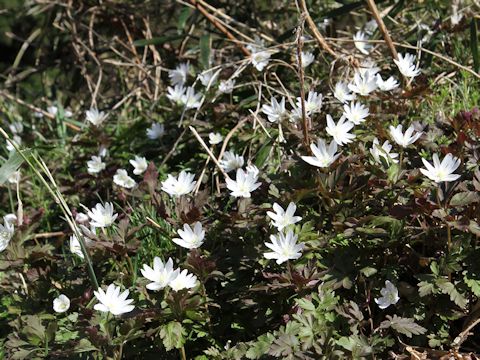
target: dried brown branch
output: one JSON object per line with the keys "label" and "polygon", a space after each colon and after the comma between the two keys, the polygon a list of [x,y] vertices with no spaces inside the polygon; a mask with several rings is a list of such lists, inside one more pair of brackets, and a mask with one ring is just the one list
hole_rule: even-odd
{"label": "dried brown branch", "polygon": [[369,8],[372,13],[373,16],[376,21],[385,41],[390,50],[393,59],[398,60],[398,54],[391,38],[388,30],[385,25],[374,0],[366,0],[367,3]]}
{"label": "dried brown branch", "polygon": [[[8,99],[17,103],[18,104],[26,107],[33,111],[40,113],[46,117],[52,120],[54,120],[56,117],[48,112],[44,110],[26,102],[23,100],[16,97],[9,93],[4,90],[3,90],[1,91],[0,92],[0,96],[2,96]],[[76,131],[80,131],[80,128],[75,125],[71,124],[72,123],[65,122],[65,125],[70,128]]]}
{"label": "dried brown branch", "polygon": [[202,14],[204,16],[220,31],[225,34],[228,38],[238,46],[245,56],[252,56],[249,50],[230,32],[213,16],[196,0],[189,0],[189,2],[197,8]]}
{"label": "dried brown branch", "polygon": [[322,35],[317,28],[315,23],[311,17],[308,10],[305,0],[299,0],[299,4],[302,14],[305,18],[309,27],[318,43],[319,43],[320,47],[331,55],[336,58],[339,58],[339,55],[330,47],[325,39]]}

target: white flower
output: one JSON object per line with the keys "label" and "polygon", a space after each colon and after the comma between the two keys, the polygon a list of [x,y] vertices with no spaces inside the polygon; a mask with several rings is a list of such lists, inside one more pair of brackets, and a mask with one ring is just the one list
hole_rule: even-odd
{"label": "white flower", "polygon": [[14,225],[4,217],[4,225],[0,225],[0,252],[4,251],[7,247],[10,241],[14,234]]}
{"label": "white flower", "polygon": [[109,202],[106,202],[104,207],[102,204],[98,203],[96,205],[91,211],[87,211],[87,215],[91,218],[90,225],[95,227],[104,228],[109,226],[113,224],[118,215],[119,214],[114,214],[113,209],[113,204]]}
{"label": "white flower", "polygon": [[124,188],[129,189],[133,188],[136,184],[135,180],[129,176],[126,170],[122,169],[117,169],[116,173],[113,177],[113,182],[119,186]]}
{"label": "white flower", "polygon": [[385,309],[392,305],[396,304],[399,300],[398,290],[390,281],[386,280],[385,283],[385,287],[380,290],[382,297],[378,298],[375,298],[375,301],[378,305],[380,309]]}
{"label": "white flower", "polygon": [[344,106],[344,110],[343,114],[348,120],[352,122],[356,125],[358,125],[364,122],[365,122],[366,117],[369,116],[369,109],[359,102],[355,102],[351,101],[350,105],[345,104]]}
{"label": "white flower", "polygon": [[348,101],[354,100],[356,96],[354,95],[356,94],[351,93],[346,83],[341,81],[337,82],[334,89],[334,94],[333,92],[334,97],[342,103],[346,103]]}
{"label": "white flower", "polygon": [[391,135],[395,142],[399,145],[403,147],[407,147],[408,145],[412,144],[417,140],[418,140],[423,133],[421,132],[417,132],[414,136],[413,134],[414,130],[414,126],[410,126],[405,132],[405,134],[403,134],[402,130],[403,128],[401,124],[396,127],[390,126],[389,129]]}
{"label": "white flower", "polygon": [[401,73],[406,77],[413,78],[419,75],[421,70],[419,69],[415,63],[416,62],[416,58],[414,55],[407,53],[404,55],[400,53],[398,55],[398,60],[393,59],[398,68]]}
{"label": "white flower", "polygon": [[53,105],[48,107],[47,108],[47,112],[52,115],[55,116],[56,116],[56,115],[58,111],[58,110],[57,106]]}
{"label": "white flower", "polygon": [[[306,113],[311,114],[320,112],[322,106],[323,98],[322,94],[313,91],[309,91],[307,98],[305,100],[305,109]],[[301,109],[301,98],[297,96],[297,107]]]}
{"label": "white flower", "polygon": [[373,47],[368,43],[365,41],[369,40],[365,33],[361,31],[357,31],[353,38],[355,46],[360,52],[368,56],[370,49]]}
{"label": "white flower", "polygon": [[349,132],[355,125],[351,122],[346,120],[344,116],[341,117],[337,124],[335,124],[331,116],[328,114],[326,115],[327,123],[326,132],[333,137],[336,143],[341,146],[345,144],[349,143],[355,138],[355,134],[350,134]]}
{"label": "white flower", "polygon": [[14,134],[20,134],[22,133],[24,128],[22,123],[20,122],[14,122],[9,125],[9,127],[10,131]]}
{"label": "white flower", "polygon": [[237,169],[236,176],[236,181],[229,178],[226,179],[227,188],[231,191],[231,195],[235,197],[240,197],[251,198],[251,192],[257,189],[261,184],[260,182],[255,182],[259,179],[254,173],[250,172],[246,172],[242,169]]}
{"label": "white flower", "polygon": [[259,169],[254,165],[248,165],[246,168],[246,170],[247,174],[251,174],[254,177],[258,177],[259,175]]}
{"label": "white flower", "polygon": [[458,11],[458,4],[454,2],[452,5],[452,14],[450,18],[451,24],[453,26],[455,26],[459,24],[462,19],[462,13]]}
{"label": "white flower", "polygon": [[205,71],[198,75],[198,78],[202,84],[204,86],[208,88],[215,84],[216,81],[220,72],[220,70],[210,69]]}
{"label": "white flower", "polygon": [[244,160],[243,156],[235,154],[235,153],[231,151],[226,151],[223,156],[221,161],[220,159],[220,166],[227,172],[241,168],[244,164]]}
{"label": "white flower", "polygon": [[184,86],[179,84],[178,84],[173,87],[167,87],[167,98],[172,101],[172,102],[177,104],[179,103],[183,103],[183,98],[185,95],[186,90]]}
{"label": "white flower", "polygon": [[449,182],[457,180],[462,175],[454,174],[453,173],[459,166],[461,162],[457,157],[455,157],[449,152],[443,159],[441,163],[437,154],[433,154],[433,166],[422,157],[422,161],[426,169],[421,168],[420,171],[426,176],[430,179],[437,183],[444,182]]}
{"label": "white flower", "polygon": [[375,19],[373,19],[365,23],[364,29],[366,33],[371,35],[377,29],[378,25]]}
{"label": "white flower", "polygon": [[106,115],[103,111],[99,112],[99,110],[95,108],[91,108],[85,112],[86,116],[86,119],[91,123],[96,126],[99,126],[106,119]]}
{"label": "white flower", "polygon": [[249,43],[251,44],[246,45],[246,48],[253,53],[255,53],[261,51],[265,46],[265,41],[257,35],[254,35],[254,43]]}
{"label": "white flower", "polygon": [[175,70],[170,70],[168,74],[172,85],[182,85],[186,82],[189,70],[189,64],[187,63],[182,63],[177,66]]}
{"label": "white flower", "polygon": [[277,236],[273,235],[270,235],[270,239],[271,243],[266,242],[265,245],[273,251],[271,252],[264,253],[264,257],[268,259],[276,259],[276,264],[281,264],[286,261],[290,260],[294,260],[300,258],[302,254],[301,253],[304,248],[304,243],[296,244],[298,237],[291,229],[285,234],[279,232]]}
{"label": "white flower", "polygon": [[107,146],[102,144],[99,149],[98,154],[101,157],[106,157],[108,154],[109,153],[108,148]]}
{"label": "white flower", "polygon": [[334,141],[331,142],[327,148],[325,141],[322,139],[318,139],[317,144],[311,143],[310,147],[314,156],[300,156],[303,160],[311,165],[322,168],[330,166],[341,154],[336,154],[337,148],[337,143]]}
{"label": "white flower", "polygon": [[302,112],[302,108],[300,107],[295,107],[291,110],[290,115],[290,119],[288,119],[292,122],[298,121],[298,120],[302,119],[303,115]]}
{"label": "white flower", "polygon": [[281,121],[285,116],[286,118],[287,112],[285,106],[285,99],[286,98],[282,97],[279,103],[276,99],[277,98],[272,97],[269,105],[266,104],[262,105],[262,111],[267,117],[270,122],[277,122]]}
{"label": "white flower", "polygon": [[13,152],[15,149],[14,145],[10,142],[12,142],[18,147],[20,147],[22,140],[20,136],[16,135],[9,139],[11,140],[6,140],[6,147],[9,152]]}
{"label": "white flower", "polygon": [[223,137],[220,133],[216,132],[218,133],[209,133],[209,142],[211,145],[215,145],[221,143],[223,141]]}
{"label": "white flower", "polygon": [[73,116],[73,114],[70,110],[66,109],[64,111],[64,117],[69,118]]}
{"label": "white flower", "polygon": [[106,165],[103,161],[102,163],[102,158],[98,156],[93,156],[92,155],[91,160],[87,161],[87,170],[89,174],[96,174],[100,172],[105,169]]}
{"label": "white flower", "polygon": [[226,94],[232,93],[235,84],[235,80],[221,80],[218,88],[219,92]]}
{"label": "white flower", "polygon": [[78,212],[75,217],[75,221],[78,223],[82,224],[88,222],[89,217],[85,213],[79,212]]}
{"label": "white flower", "polygon": [[392,76],[388,78],[388,79],[384,81],[379,73],[376,76],[376,82],[379,89],[383,91],[389,91],[394,89],[398,87],[399,85],[398,81]]}
{"label": "white flower", "polygon": [[66,295],[62,294],[53,300],[53,310],[58,313],[62,313],[67,311],[70,307],[70,300]]}
{"label": "white flower", "polygon": [[147,169],[148,168],[148,164],[146,159],[145,157],[135,156],[135,159],[133,159],[129,160],[130,164],[135,167],[134,168],[133,173],[136,175],[140,175],[144,173]]}
{"label": "white flower", "polygon": [[4,216],[4,222],[10,224],[10,225],[14,225],[17,224],[17,216],[13,213],[9,213]]}
{"label": "white flower", "polygon": [[174,291],[178,291],[184,289],[190,289],[195,287],[197,283],[197,278],[196,276],[192,274],[188,274],[187,270],[184,270],[178,274],[169,284],[169,285]]}
{"label": "white flower", "polygon": [[314,62],[315,58],[312,52],[303,52],[302,50],[301,55],[302,63],[302,67],[305,68],[312,64]]}
{"label": "white flower", "polygon": [[154,140],[160,138],[164,133],[164,125],[159,123],[153,123],[150,128],[146,131],[147,136],[150,140]]}
{"label": "white flower", "polygon": [[365,77],[367,75],[371,77],[375,78],[376,74],[380,71],[380,69],[377,65],[376,62],[370,59],[366,59],[362,60],[359,66],[358,71],[359,72],[361,76]]}
{"label": "white flower", "polygon": [[146,285],[147,289],[155,291],[162,289],[169,285],[169,283],[177,277],[179,273],[179,269],[173,269],[173,261],[170,257],[165,265],[159,257],[155,257],[153,261],[153,268],[145,264],[141,270],[142,275],[147,279],[152,282]]}
{"label": "white flower", "polygon": [[268,63],[270,59],[271,55],[271,53],[267,51],[260,51],[258,52],[254,52],[251,56],[251,62],[255,68],[259,71],[263,71],[263,70]]}
{"label": "white flower", "polygon": [[273,207],[274,212],[268,211],[266,215],[272,219],[272,225],[276,227],[280,231],[289,226],[301,221],[302,217],[294,215],[296,210],[296,206],[294,202],[290,202],[286,210],[285,210],[278,204],[274,202]]}
{"label": "white flower", "polygon": [[183,229],[184,230],[180,229],[176,232],[179,234],[180,238],[173,238],[172,241],[178,245],[185,248],[190,249],[194,249],[198,248],[203,244],[205,235],[205,230],[203,230],[201,222],[196,222],[193,227],[193,230],[188,224],[184,224]]}
{"label": "white flower", "polygon": [[94,295],[100,303],[96,304],[93,309],[103,312],[109,312],[115,315],[119,315],[130,312],[134,309],[134,305],[131,305],[134,299],[127,299],[130,290],[126,290],[122,293],[120,293],[120,287],[115,286],[114,284],[110,284],[105,293],[103,289],[99,288],[98,287],[98,291],[94,291]]}
{"label": "white flower", "polygon": [[166,180],[162,182],[162,186],[161,189],[166,192],[171,196],[179,196],[187,194],[191,192],[195,188],[196,181],[193,181],[194,175],[184,171],[181,171],[179,175],[178,174],[178,179],[173,176],[169,174]]}
{"label": "white flower", "polygon": [[389,164],[391,160],[393,163],[398,163],[397,159],[398,155],[397,153],[391,153],[392,146],[387,139],[380,148],[379,143],[379,141],[376,137],[373,141],[372,148],[370,149],[370,153],[371,153],[376,162],[381,163],[380,157],[383,157],[387,163],[388,164]]}
{"label": "white flower", "polygon": [[181,101],[182,103],[185,107],[187,109],[199,108],[201,105],[202,94],[198,93],[196,95],[194,88],[192,87],[188,87],[185,94],[182,97]]}
{"label": "white flower", "polygon": [[10,184],[17,184],[20,180],[20,175],[21,175],[19,170],[18,170],[14,172],[13,172],[7,179]]}
{"label": "white flower", "polygon": [[71,235],[70,237],[69,246],[70,252],[78,256],[83,259],[84,259],[84,255],[81,248],[81,245],[78,239],[75,235]]}
{"label": "white flower", "polygon": [[369,72],[367,71],[363,76],[360,72],[356,72],[354,76],[353,83],[348,84],[348,88],[352,91],[362,96],[366,96],[377,88],[376,78]]}

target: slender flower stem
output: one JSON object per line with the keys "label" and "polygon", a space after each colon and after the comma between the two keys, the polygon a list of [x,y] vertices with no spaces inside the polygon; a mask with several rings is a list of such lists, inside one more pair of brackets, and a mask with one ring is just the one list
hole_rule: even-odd
{"label": "slender flower stem", "polygon": [[306,113],[305,98],[304,70],[302,64],[302,49],[303,43],[302,38],[304,22],[304,18],[302,17],[300,25],[298,26],[296,38],[297,48],[297,70],[300,83],[300,95],[301,103],[302,123],[302,127],[304,140],[304,144],[308,152],[311,153],[311,149],[309,147],[309,130],[308,121]]}
{"label": "slender flower stem", "polygon": [[452,240],[451,232],[451,228],[449,224],[447,222],[447,248],[449,253],[450,253]]}
{"label": "slender flower stem", "polygon": [[183,345],[180,349],[181,359],[183,360],[187,360],[186,354],[184,346]]}

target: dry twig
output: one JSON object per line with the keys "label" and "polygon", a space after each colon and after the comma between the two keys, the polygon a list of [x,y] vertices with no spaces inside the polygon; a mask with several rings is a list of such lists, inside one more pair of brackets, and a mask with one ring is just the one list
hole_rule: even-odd
{"label": "dry twig", "polygon": [[299,5],[301,9],[301,11],[306,20],[308,25],[314,36],[317,41],[322,49],[326,51],[331,55],[336,58],[339,58],[338,54],[329,46],[325,39],[321,34],[317,28],[315,24],[308,11],[307,5],[305,0],[299,0]]}
{"label": "dry twig", "polygon": [[366,0],[367,3],[369,8],[372,13],[373,16],[376,21],[386,43],[389,48],[392,55],[393,59],[398,60],[398,54],[393,43],[388,30],[385,25],[379,12],[375,2],[374,0]]}

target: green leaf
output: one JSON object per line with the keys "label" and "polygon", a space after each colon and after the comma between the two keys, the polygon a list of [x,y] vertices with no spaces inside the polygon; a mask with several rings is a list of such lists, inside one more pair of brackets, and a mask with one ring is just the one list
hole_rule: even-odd
{"label": "green leaf", "polygon": [[300,306],[302,309],[310,311],[315,311],[316,308],[314,304],[310,301],[306,299],[297,299],[296,301],[299,307]]}
{"label": "green leaf", "polygon": [[271,345],[275,339],[274,335],[268,333],[259,337],[258,337],[257,341],[253,343],[249,349],[246,354],[247,359],[259,359],[267,353]]}
{"label": "green leaf", "polygon": [[387,172],[388,179],[391,183],[395,183],[398,181],[400,173],[400,168],[398,164],[394,163],[392,163],[388,169]]}
{"label": "green leaf", "polygon": [[419,292],[420,297],[424,297],[428,295],[433,293],[435,287],[433,283],[425,281],[418,282]]}
{"label": "green leaf", "polygon": [[45,335],[49,343],[55,339],[55,335],[58,329],[57,323],[55,322],[50,322],[47,327]]}
{"label": "green leaf", "polygon": [[210,34],[207,34],[200,37],[200,62],[202,65],[204,69],[205,69],[209,68],[210,64],[210,59],[211,45]]}
{"label": "green leaf", "polygon": [[480,236],[480,228],[479,224],[471,220],[470,221],[468,228],[470,232],[477,236]]}
{"label": "green leaf", "polygon": [[378,270],[372,267],[367,267],[369,266],[362,268],[360,271],[364,276],[369,277],[377,273]]}
{"label": "green leaf", "polygon": [[193,9],[189,8],[190,7],[186,7],[182,9],[179,16],[178,15],[177,28],[179,30],[183,30],[185,27],[186,23],[188,19],[191,15],[193,13]]}
{"label": "green leaf", "polygon": [[396,315],[391,316],[387,315],[387,319],[380,324],[380,328],[391,328],[400,333],[405,335],[410,338],[414,335],[419,335],[423,334],[428,330],[423,327],[415,323],[414,319],[410,318],[403,318]]}
{"label": "green leaf", "polygon": [[77,353],[94,351],[98,349],[93,345],[91,343],[88,339],[82,338],[76,346],[75,345],[74,351]]}
{"label": "green leaf", "polygon": [[[15,151],[10,154],[8,159],[0,168],[0,185],[3,185],[8,179],[12,175],[16,172],[24,161],[22,155],[16,151]],[[29,150],[23,150],[22,153],[23,155],[28,156],[31,151]]]}
{"label": "green leaf", "polygon": [[299,344],[299,340],[295,336],[291,334],[284,334],[277,338],[270,347],[268,354],[273,355],[271,356],[286,358],[286,357],[291,358],[296,351]]}
{"label": "green leaf", "polygon": [[467,304],[467,301],[465,297],[460,293],[456,289],[454,284],[443,278],[441,278],[436,281],[436,285],[440,288],[442,292],[449,295],[451,300],[458,306],[464,309]]}
{"label": "green leaf", "polygon": [[464,281],[467,286],[468,286],[475,295],[475,296],[480,297],[480,280],[476,279],[468,278],[467,276],[468,274],[464,276]]}
{"label": "green leaf", "polygon": [[264,165],[270,154],[271,153],[272,145],[268,140],[260,149],[257,154],[255,161],[255,165],[259,168],[260,168]]}
{"label": "green leaf", "polygon": [[465,192],[461,192],[454,195],[451,200],[450,203],[451,206],[464,206],[468,205],[472,203],[475,203],[480,201],[480,196],[477,192],[471,191],[467,191]]}
{"label": "green leaf", "polygon": [[186,341],[186,331],[183,327],[182,324],[176,321],[173,321],[161,327],[160,336],[167,351],[169,351],[175,348],[178,349],[184,345]]}

